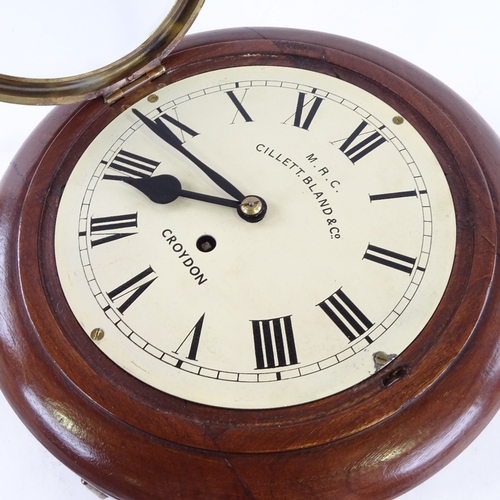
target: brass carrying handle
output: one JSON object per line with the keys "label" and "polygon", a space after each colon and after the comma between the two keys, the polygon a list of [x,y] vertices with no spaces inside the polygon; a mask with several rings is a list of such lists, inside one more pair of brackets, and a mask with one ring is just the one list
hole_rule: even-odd
{"label": "brass carrying handle", "polygon": [[155,65],[159,64],[159,60],[167,55],[183,37],[196,18],[203,5],[204,0],[177,0],[165,19],[149,38],[136,49],[113,63],[93,71],[69,77],[44,79],[40,78],[26,78],[0,74],[0,101],[19,104],[32,104],[43,105],[66,104],[92,99],[104,93],[113,91],[124,79],[136,78],[151,70]]}

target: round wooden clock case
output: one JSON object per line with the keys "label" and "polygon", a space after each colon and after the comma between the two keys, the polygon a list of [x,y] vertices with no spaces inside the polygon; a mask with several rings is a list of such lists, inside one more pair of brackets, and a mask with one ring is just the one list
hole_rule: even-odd
{"label": "round wooden clock case", "polygon": [[[498,340],[498,279],[497,260],[500,178],[497,167],[500,145],[495,135],[468,105],[429,75],[385,52],[348,39],[316,33],[270,29],[238,29],[187,37],[164,63],[167,73],[111,106],[100,99],[56,109],[33,133],[13,162],[1,186],[1,268],[0,382],[3,392],[24,423],[53,454],[85,480],[111,496],[122,499],[197,498],[226,499],[384,499],[398,496],[439,470],[469,444],[498,410],[500,383]],[[202,72],[231,66],[272,65],[305,68],[350,82],[388,103],[410,122],[430,146],[442,166],[452,194],[456,214],[457,244],[452,274],[441,303],[421,334],[397,359],[360,384],[337,394],[311,403],[269,410],[234,410],[201,405],[165,394],[135,379],[109,360],[83,331],[70,310],[59,283],[54,256],[55,219],[61,195],[72,168],[95,136],[128,106],[162,86]]]}

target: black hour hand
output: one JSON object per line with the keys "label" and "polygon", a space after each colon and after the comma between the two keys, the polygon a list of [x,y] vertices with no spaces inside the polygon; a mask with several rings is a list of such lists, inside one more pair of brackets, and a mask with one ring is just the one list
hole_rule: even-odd
{"label": "black hour hand", "polygon": [[154,177],[136,178],[123,178],[123,181],[139,190],[152,201],[159,204],[168,204],[174,201],[179,197],[183,197],[237,209],[240,205],[239,201],[212,196],[200,193],[183,190],[181,183],[176,177],[166,174],[162,174]]}

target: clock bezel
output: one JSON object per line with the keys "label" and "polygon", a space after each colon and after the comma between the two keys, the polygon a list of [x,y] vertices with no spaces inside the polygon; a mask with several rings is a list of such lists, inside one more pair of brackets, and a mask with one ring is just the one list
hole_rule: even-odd
{"label": "clock bezel", "polygon": [[0,74],[0,101],[19,104],[43,105],[58,104],[68,104],[96,98],[103,95],[107,97],[130,81],[139,78],[150,78],[158,65],[158,61],[164,58],[184,36],[195,20],[203,5],[204,0],[176,0],[165,18],[149,37],[140,46],[117,60],[102,67],[78,75],[55,78],[31,78]]}
{"label": "clock bezel", "polygon": [[[37,393],[63,406],[94,435],[83,432],[79,440],[113,456],[110,444],[95,444],[96,430],[102,425],[111,444],[133,435],[149,450],[167,442],[169,451],[187,446],[186,457],[216,456],[218,460],[228,455],[241,470],[258,470],[256,461],[279,456],[289,475],[302,454],[315,471],[323,458],[332,464],[334,455],[342,454],[339,471],[355,467],[364,484],[371,484],[373,497],[380,491],[401,492],[425,478],[459,452],[487,422],[499,405],[500,364],[494,349],[497,340],[494,302],[499,292],[494,283],[496,258],[498,207],[494,193],[500,193],[499,178],[493,167],[500,148],[493,134],[462,101],[423,72],[377,49],[339,37],[287,30],[258,30],[252,29],[210,33],[187,38],[169,59],[167,75],[147,85],[143,90],[112,106],[96,101],[56,111],[36,133],[38,138],[22,151],[14,163],[26,171],[11,170],[3,188],[16,203],[10,206],[3,230],[15,235],[15,244],[3,249],[4,264],[9,266],[10,285],[2,292],[24,344],[30,346],[27,353],[17,352],[27,373],[43,372],[42,380],[26,384]],[[163,394],[126,374],[100,352],[80,328],[64,299],[55,270],[53,242],[54,224],[60,194],[72,166],[96,134],[126,106],[162,85],[207,70],[242,62],[246,64],[307,64],[308,68],[346,79],[382,98],[407,118],[428,142],[443,166],[451,187],[457,218],[457,252],[452,276],[438,311],[418,338],[393,363],[357,386],[323,400],[288,408],[268,410],[233,410],[208,407]],[[121,489],[116,480],[97,482],[100,473],[69,450],[63,433],[52,432],[33,402],[29,402],[19,374],[1,372],[0,377],[10,399],[40,440],[61,459],[90,481],[115,494]],[[481,409],[460,430],[460,435],[448,440],[450,430],[477,406]],[[381,462],[381,450],[405,448],[401,454]],[[443,451],[424,459],[418,455],[430,446],[443,447]],[[432,401],[446,401],[446,409],[438,420]],[[321,486],[339,481],[335,474]],[[8,343],[3,333],[2,357]],[[47,146],[38,145],[42,134]],[[205,473],[213,466],[200,465]]]}

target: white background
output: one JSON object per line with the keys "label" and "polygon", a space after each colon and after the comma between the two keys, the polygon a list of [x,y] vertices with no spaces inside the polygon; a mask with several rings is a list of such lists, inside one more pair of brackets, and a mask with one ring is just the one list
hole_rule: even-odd
{"label": "white background", "polygon": [[[339,34],[369,43],[401,56],[436,76],[472,104],[493,128],[500,134],[500,105],[498,98],[500,32],[497,27],[500,10],[492,0],[454,0],[421,0],[417,2],[389,0],[352,0],[345,2],[334,0],[206,0],[206,4],[191,31],[196,32],[219,28],[243,26],[277,26],[310,29]],[[107,43],[115,50],[129,51],[131,43],[140,42],[163,16],[166,0],[88,0],[79,6],[69,1],[17,0],[13,6],[3,4],[0,22],[0,72],[28,76],[52,76],[63,73],[69,74],[89,69],[71,66],[75,61],[99,65],[107,62],[98,48]],[[74,474],[56,461],[31,435],[19,421],[4,399],[0,395],[0,496],[7,499],[80,500],[95,498],[81,484]],[[500,487],[498,468],[500,451],[500,414],[467,450],[438,474],[401,498],[405,500],[463,500],[467,499],[498,500]],[[0,173],[4,172],[16,151],[48,109],[0,104]],[[40,41],[48,32],[62,52],[60,59],[54,57],[51,46],[43,47]],[[57,66],[46,75],[39,69],[57,63],[64,69],[57,73]],[[79,41],[85,41],[79,57],[70,55]],[[82,30],[75,42],[66,39],[78,26]],[[45,50],[52,55],[46,60],[41,59]]]}

